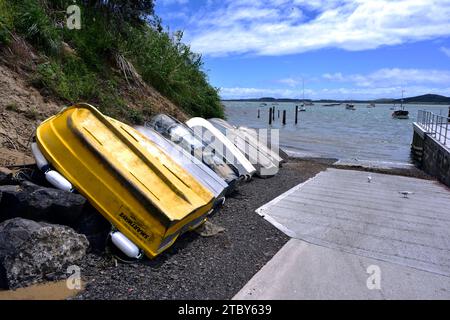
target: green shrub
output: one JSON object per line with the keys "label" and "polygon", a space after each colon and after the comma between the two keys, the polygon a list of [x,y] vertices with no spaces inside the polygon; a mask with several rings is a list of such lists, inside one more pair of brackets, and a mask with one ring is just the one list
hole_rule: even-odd
{"label": "green shrub", "polygon": [[207,117],[223,117],[223,111],[217,89],[209,85],[206,74],[202,71],[203,63],[200,55],[196,54],[191,51],[190,47],[182,43],[182,38],[183,34],[180,32],[175,33],[172,37],[166,32],[159,32],[147,26],[140,30],[135,30],[124,44],[129,51],[129,57],[135,62],[145,81],[151,84],[162,93],[189,113],[200,116]]}
{"label": "green shrub", "polygon": [[59,97],[73,103],[82,100],[88,100],[96,98],[98,90],[97,84],[98,84],[97,78],[95,73],[89,71],[88,69],[80,59],[70,57],[61,62],[54,61],[52,62],[48,62],[38,65],[37,72],[33,81],[36,86],[49,89]]}
{"label": "green shrub", "polygon": [[13,22],[11,10],[9,3],[5,0],[0,0],[0,44],[5,44],[9,42],[10,34],[10,30],[11,30],[13,26]]}
{"label": "green shrub", "polygon": [[30,42],[45,52],[50,54],[57,55],[61,46],[61,31],[57,29],[55,23],[49,16],[41,2],[37,0],[12,0],[11,5],[13,6],[14,22],[15,31],[22,35]]}
{"label": "green shrub", "polygon": [[[48,61],[39,65],[33,79],[34,84],[69,102],[85,101],[95,103],[111,115],[120,115],[134,122],[143,122],[143,114],[128,110],[126,103],[119,96],[118,83],[124,80],[116,80],[118,75],[114,68],[114,55],[119,53],[131,61],[144,80],[191,115],[207,117],[223,117],[224,112],[219,97],[217,89],[211,86],[203,69],[203,64],[201,56],[192,52],[190,48],[182,42],[183,33],[177,32],[172,35],[163,31],[159,17],[150,16],[153,12],[153,0],[134,1],[116,0],[105,1],[79,0],[75,2],[81,6],[82,18],[82,30],[69,30],[60,26],[65,23],[65,8],[74,1],[68,0],[10,0],[0,0],[0,9],[7,3],[11,8],[9,16],[0,11],[0,42],[6,41],[10,30],[20,34],[48,57]],[[61,50],[63,41],[76,50],[74,55],[65,53]],[[146,113],[144,105],[142,113]]]}

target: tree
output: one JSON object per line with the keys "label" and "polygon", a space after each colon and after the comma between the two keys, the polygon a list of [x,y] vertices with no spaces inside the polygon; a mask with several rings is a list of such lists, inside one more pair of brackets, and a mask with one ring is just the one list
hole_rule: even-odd
{"label": "tree", "polygon": [[154,14],[154,0],[87,0],[83,0],[84,4],[88,6],[103,10],[109,15],[113,17],[133,24],[137,24],[145,22],[146,18]]}

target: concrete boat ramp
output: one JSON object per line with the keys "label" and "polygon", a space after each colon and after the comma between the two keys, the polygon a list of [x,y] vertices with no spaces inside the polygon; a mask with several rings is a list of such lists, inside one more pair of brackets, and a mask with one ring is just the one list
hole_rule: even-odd
{"label": "concrete boat ramp", "polygon": [[445,186],[434,181],[351,170],[328,169],[315,177],[283,194],[257,210],[258,213],[292,238],[249,282],[233,299],[450,299],[450,190]]}

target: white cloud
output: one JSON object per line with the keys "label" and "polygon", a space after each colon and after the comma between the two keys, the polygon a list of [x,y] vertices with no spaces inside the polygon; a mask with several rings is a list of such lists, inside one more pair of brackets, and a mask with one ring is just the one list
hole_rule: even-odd
{"label": "white cloud", "polygon": [[281,79],[276,82],[286,85],[290,87],[294,87],[298,86],[301,82],[302,81],[297,79],[291,78],[284,78],[286,79]]}
{"label": "white cloud", "polygon": [[284,97],[289,98],[298,97],[298,91],[287,89],[251,88],[241,87],[233,87],[229,88],[220,88],[220,94],[222,98],[227,99],[249,98],[270,97],[274,97],[279,98]]}
{"label": "white cloud", "polygon": [[440,87],[450,85],[450,71],[446,70],[422,69],[411,69],[389,68],[383,68],[368,74],[356,74],[344,75],[341,73],[337,73],[331,74],[327,73],[323,75],[324,80],[346,83],[350,83],[359,87],[384,87],[407,86],[420,84],[425,85],[435,85]]}
{"label": "white cloud", "polygon": [[[401,90],[405,88],[398,86],[385,86],[387,87],[366,88],[368,87],[353,88],[347,87],[312,89],[305,90],[305,98],[318,99],[362,99],[397,98],[401,97]],[[231,88],[221,88],[220,94],[223,99],[232,99],[255,98],[265,97],[284,98],[292,98],[301,99],[298,90],[286,89],[254,88],[236,87]],[[450,86],[446,87],[418,86],[411,86],[406,89],[405,96],[415,96],[429,93],[440,94],[446,96],[450,96]]]}
{"label": "white cloud", "polygon": [[450,48],[445,47],[441,47],[440,49],[443,53],[449,57],[450,57]]}
{"label": "white cloud", "polygon": [[381,0],[377,1],[367,0],[344,0],[340,1],[310,0],[278,0],[274,1],[250,0],[225,0],[213,6],[208,6],[208,10],[198,12],[191,17],[189,30],[186,35],[194,50],[205,54],[218,56],[232,54],[280,55],[298,53],[323,48],[331,47],[349,50],[358,50],[373,49],[383,45],[394,45],[406,42],[430,39],[450,35],[450,0],[428,1],[430,0]]}

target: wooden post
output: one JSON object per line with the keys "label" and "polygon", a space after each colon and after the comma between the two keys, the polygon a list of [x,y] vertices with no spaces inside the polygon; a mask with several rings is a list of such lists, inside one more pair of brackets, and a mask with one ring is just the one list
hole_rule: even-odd
{"label": "wooden post", "polygon": [[259,120],[260,116],[260,109],[258,109],[257,117]]}
{"label": "wooden post", "polygon": [[280,118],[280,110],[278,110],[278,118]]}
{"label": "wooden post", "polygon": [[286,110],[283,110],[283,125],[286,125]]}
{"label": "wooden post", "polygon": [[271,107],[269,110],[269,125],[273,124],[272,123],[272,115],[273,111]]}
{"label": "wooden post", "polygon": [[275,105],[273,108],[272,116],[272,120],[275,121]]}
{"label": "wooden post", "polygon": [[296,105],[295,110],[295,124],[299,123],[298,122],[298,105]]}
{"label": "wooden post", "polygon": [[450,122],[450,105],[449,107],[448,110],[449,108],[448,113],[448,122]]}

